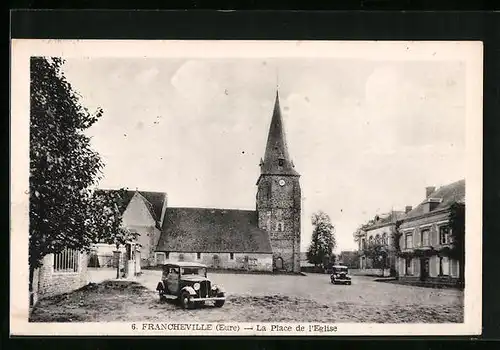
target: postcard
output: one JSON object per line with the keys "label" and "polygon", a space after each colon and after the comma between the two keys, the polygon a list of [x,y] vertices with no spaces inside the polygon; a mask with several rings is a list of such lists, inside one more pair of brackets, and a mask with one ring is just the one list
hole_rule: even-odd
{"label": "postcard", "polygon": [[482,71],[483,47],[481,42],[323,41],[205,41],[12,40],[11,79],[11,231],[10,318],[12,335],[242,335],[272,336],[401,335],[477,335],[481,334],[482,284]]}

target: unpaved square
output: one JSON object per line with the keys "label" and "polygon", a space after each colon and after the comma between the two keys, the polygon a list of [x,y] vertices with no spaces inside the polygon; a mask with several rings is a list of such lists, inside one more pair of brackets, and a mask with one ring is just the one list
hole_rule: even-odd
{"label": "unpaved square", "polygon": [[374,282],[371,278],[354,276],[352,286],[330,285],[328,275],[312,274],[305,276],[232,274],[226,273],[214,273],[209,276],[215,283],[223,285],[227,292],[227,303],[221,308],[216,308],[208,302],[204,307],[193,310],[183,310],[174,302],[160,302],[157,294],[154,290],[160,276],[159,271],[146,271],[136,282],[124,281],[106,281],[90,285],[71,293],[40,301],[32,314],[30,321],[37,322],[87,322],[136,321],[235,322],[331,322],[412,323],[426,322],[431,323],[463,322],[463,292],[458,290],[446,290],[406,286],[388,283]]}

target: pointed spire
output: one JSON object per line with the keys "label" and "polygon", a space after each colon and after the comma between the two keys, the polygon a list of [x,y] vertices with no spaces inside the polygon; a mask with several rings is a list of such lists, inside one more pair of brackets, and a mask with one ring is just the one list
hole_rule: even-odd
{"label": "pointed spire", "polygon": [[299,175],[295,170],[290,158],[287,145],[280,105],[279,94],[277,89],[273,113],[269,131],[263,165],[261,167],[262,174],[272,174]]}

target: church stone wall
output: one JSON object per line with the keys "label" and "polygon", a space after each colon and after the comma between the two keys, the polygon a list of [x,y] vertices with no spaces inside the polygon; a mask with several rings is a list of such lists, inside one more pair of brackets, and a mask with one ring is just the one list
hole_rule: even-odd
{"label": "church stone wall", "polygon": [[[292,176],[266,175],[260,178],[257,196],[257,208],[259,219],[259,227],[267,231],[270,239],[273,252],[274,268],[279,270],[279,266],[278,258],[283,259],[283,270],[291,272],[300,272],[300,222],[301,210],[299,177]],[[279,185],[280,179],[285,181],[284,187]]]}
{"label": "church stone wall", "polygon": [[[170,252],[167,259],[165,255],[164,263],[173,262],[185,261],[202,263],[212,268],[234,270],[271,272],[273,269],[273,258],[272,254],[260,253],[233,253],[233,254],[225,252],[220,253],[216,252],[211,253],[204,252],[200,253],[192,252]],[[157,252],[157,262],[159,262],[158,256],[162,252]]]}

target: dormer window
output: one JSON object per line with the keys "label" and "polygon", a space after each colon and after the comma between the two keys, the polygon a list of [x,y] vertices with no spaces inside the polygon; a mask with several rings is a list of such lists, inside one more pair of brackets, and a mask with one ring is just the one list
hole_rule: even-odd
{"label": "dormer window", "polygon": [[441,202],[443,200],[440,198],[428,198],[425,202],[423,206],[425,214],[426,213],[433,211]]}

